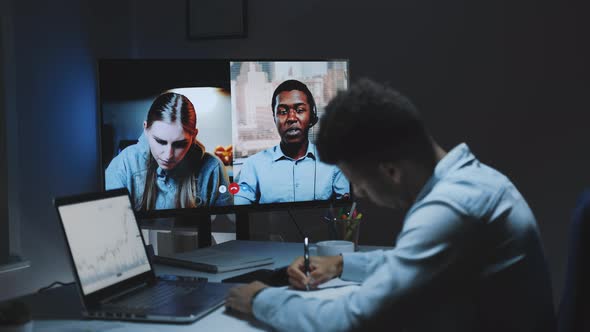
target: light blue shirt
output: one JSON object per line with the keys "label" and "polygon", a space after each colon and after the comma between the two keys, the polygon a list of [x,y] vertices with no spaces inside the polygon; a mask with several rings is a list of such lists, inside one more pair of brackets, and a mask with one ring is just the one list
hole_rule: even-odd
{"label": "light blue shirt", "polygon": [[406,215],[403,227],[393,250],[344,254],[342,279],[361,281],[362,286],[338,300],[307,299],[278,288],[267,288],[256,296],[253,303],[253,314],[259,319],[282,331],[341,331],[357,328],[385,327],[389,330],[420,331],[553,331],[554,323],[553,303],[550,280],[535,219],[528,205],[512,183],[503,175],[478,161],[465,144],[461,144],[448,153],[437,165],[433,174]]}
{"label": "light blue shirt", "polygon": [[[147,160],[151,155],[147,138],[142,133],[137,144],[127,147],[112,160],[105,172],[105,189],[127,188],[131,195],[132,201],[136,210],[140,208],[144,190],[147,171]],[[188,171],[194,179],[197,195],[195,199],[198,206],[223,206],[233,204],[233,198],[229,192],[220,193],[218,189],[220,185],[228,186],[229,178],[221,161],[217,157],[205,152],[200,162],[200,167]],[[181,171],[184,175],[187,167],[195,167],[188,164],[187,160],[197,158],[188,154],[196,154],[201,152],[191,148],[180,164],[170,171],[163,170],[158,165],[156,181],[158,192],[156,200],[156,209],[176,209],[175,200]]]}
{"label": "light blue shirt", "polygon": [[307,152],[302,158],[295,160],[285,155],[279,145],[273,147],[257,153],[245,160],[235,180],[241,188],[234,198],[236,204],[269,203],[323,200],[327,200],[333,197],[337,199],[350,192],[350,184],[338,167],[318,161],[316,146],[309,141]]}

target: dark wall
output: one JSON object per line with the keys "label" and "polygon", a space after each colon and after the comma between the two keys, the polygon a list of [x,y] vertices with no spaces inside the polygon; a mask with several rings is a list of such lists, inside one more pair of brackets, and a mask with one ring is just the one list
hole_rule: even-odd
{"label": "dark wall", "polygon": [[8,112],[15,117],[6,125],[17,130],[9,131],[9,141],[15,144],[9,152],[9,167],[9,175],[15,183],[11,196],[11,214],[20,220],[20,254],[31,262],[31,268],[0,275],[0,299],[35,290],[56,280],[69,281],[73,279],[64,250],[64,245],[51,199],[56,196],[98,189],[98,173],[96,97],[94,65],[95,61],[89,37],[89,12],[77,1],[63,1],[49,2],[24,0],[11,2],[12,61],[9,65],[14,74],[9,80],[11,107]]}
{"label": "dark wall", "polygon": [[[23,251],[34,267],[5,277],[17,292],[30,291],[54,280],[71,280],[51,202],[53,195],[97,189],[96,90],[94,63],[98,57],[123,58],[349,58],[352,78],[369,77],[389,83],[411,97],[422,111],[436,139],[447,149],[466,141],[480,159],[506,173],[522,191],[537,216],[554,280],[556,295],[561,288],[566,254],[567,225],[576,196],[589,182],[590,157],[586,152],[589,96],[587,25],[582,16],[589,6],[581,1],[497,1],[493,2],[413,0],[390,1],[368,0],[362,2],[337,0],[288,2],[262,0],[248,1],[248,38],[238,39],[190,41],[186,39],[185,1],[59,1],[46,4],[38,0],[14,1],[17,103],[19,134],[18,172]],[[366,221],[361,232],[361,243],[383,245],[393,243],[401,216],[366,204]]]}

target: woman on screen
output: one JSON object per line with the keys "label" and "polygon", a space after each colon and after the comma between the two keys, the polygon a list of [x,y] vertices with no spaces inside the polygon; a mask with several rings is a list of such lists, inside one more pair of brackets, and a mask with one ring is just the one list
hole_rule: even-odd
{"label": "woman on screen", "polygon": [[197,139],[198,130],[196,126],[197,120],[195,109],[189,99],[177,93],[164,93],[156,98],[149,109],[146,120],[143,124],[144,130],[137,143],[128,147],[113,159],[106,170],[105,177],[106,189],[127,188],[131,194],[135,209],[142,211],[157,209],[191,208],[202,206],[220,206],[233,204],[233,197],[225,190],[219,190],[221,184],[227,188],[229,179],[222,162],[216,157],[206,152],[204,146]]}

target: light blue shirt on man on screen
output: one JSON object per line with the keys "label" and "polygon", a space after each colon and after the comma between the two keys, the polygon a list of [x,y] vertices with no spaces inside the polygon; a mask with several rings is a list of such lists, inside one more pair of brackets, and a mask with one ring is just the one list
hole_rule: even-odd
{"label": "light blue shirt on man on screen", "polygon": [[342,279],[363,282],[358,289],[336,300],[301,297],[294,292],[279,288],[265,288],[253,300],[253,315],[280,331],[342,331],[370,325],[389,330],[420,331],[554,331],[555,324],[550,279],[535,219],[527,203],[512,183],[502,174],[478,161],[464,143],[452,149],[437,165],[433,175],[425,185],[407,214],[394,248],[390,250],[343,254],[343,266]]}
{"label": "light blue shirt on man on screen", "polygon": [[307,201],[337,199],[350,192],[350,184],[338,167],[324,163],[319,160],[316,147],[313,143],[309,142],[307,152],[302,158],[295,160],[285,155],[279,145],[270,148],[257,153],[245,160],[235,180],[239,184],[240,190],[234,196],[234,204],[271,203]]}

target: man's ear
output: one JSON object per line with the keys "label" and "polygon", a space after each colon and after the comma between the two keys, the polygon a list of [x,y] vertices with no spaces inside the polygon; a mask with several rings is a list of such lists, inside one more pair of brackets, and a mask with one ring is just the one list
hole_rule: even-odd
{"label": "man's ear", "polygon": [[145,121],[144,120],[143,125],[144,134],[147,136],[147,122]]}
{"label": "man's ear", "polygon": [[381,173],[383,175],[394,181],[394,182],[399,184],[401,180],[401,174],[400,170],[401,170],[400,166],[398,163],[394,162],[386,161],[388,162],[380,162],[378,165],[379,170]]}

